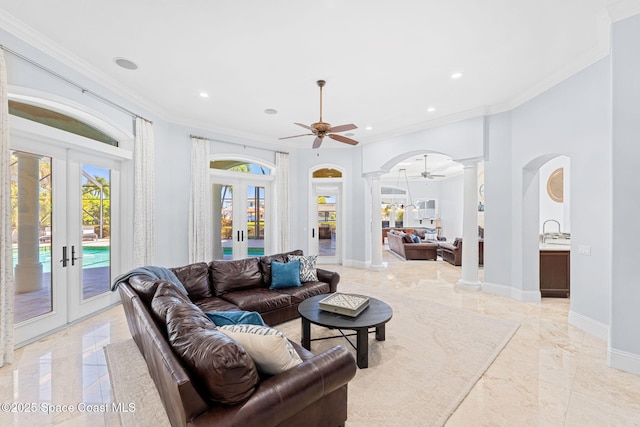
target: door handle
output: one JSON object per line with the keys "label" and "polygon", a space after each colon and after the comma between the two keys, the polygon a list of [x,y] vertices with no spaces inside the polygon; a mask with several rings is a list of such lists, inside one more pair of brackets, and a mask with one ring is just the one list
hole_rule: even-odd
{"label": "door handle", "polygon": [[238,229],[237,234],[237,241],[240,242],[240,232]]}
{"label": "door handle", "polygon": [[75,247],[76,246],[72,245],[71,263],[72,267],[73,266],[75,265],[75,261],[80,259],[83,257],[76,257],[75,254]]}
{"label": "door handle", "polygon": [[68,264],[69,259],[67,255],[67,246],[63,246],[62,249],[62,259],[59,261],[62,262],[62,268],[67,267],[67,262]]}
{"label": "door handle", "polygon": [[244,241],[244,230],[241,231],[242,241]]}
{"label": "door handle", "polygon": [[315,228],[312,228],[312,238],[315,238]]}

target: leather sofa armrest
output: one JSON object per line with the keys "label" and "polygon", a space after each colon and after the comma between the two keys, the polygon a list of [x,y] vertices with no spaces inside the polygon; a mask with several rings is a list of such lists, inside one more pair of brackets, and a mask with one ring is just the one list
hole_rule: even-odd
{"label": "leather sofa armrest", "polygon": [[337,286],[340,279],[340,275],[336,272],[326,270],[319,268],[316,269],[319,281],[325,282],[330,285],[330,292],[335,293],[337,290]]}
{"label": "leather sofa armrest", "polygon": [[280,374],[273,376],[262,382],[248,400],[241,404],[222,407],[218,406],[193,420],[190,424],[194,426],[227,425],[254,425],[258,413],[261,425],[279,425],[283,422],[332,392],[345,385],[356,375],[356,364],[354,358],[347,349],[341,346],[336,346]]}

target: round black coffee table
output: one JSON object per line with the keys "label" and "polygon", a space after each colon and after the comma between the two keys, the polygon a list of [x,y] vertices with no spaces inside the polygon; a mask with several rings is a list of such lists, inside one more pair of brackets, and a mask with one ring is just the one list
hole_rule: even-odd
{"label": "round black coffee table", "polygon": [[[369,297],[369,305],[357,318],[325,311],[319,308],[319,302],[328,296],[320,295],[305,300],[299,305],[298,310],[302,319],[302,346],[310,351],[311,337],[311,323],[332,329],[340,329],[341,335],[313,339],[321,340],[339,337],[345,337],[356,350],[358,368],[368,368],[368,339],[369,329],[375,328],[376,341],[385,341],[385,324],[392,318],[393,310],[389,305],[375,298]],[[355,334],[344,334],[341,329],[354,330]],[[356,335],[356,346],[347,337]]]}

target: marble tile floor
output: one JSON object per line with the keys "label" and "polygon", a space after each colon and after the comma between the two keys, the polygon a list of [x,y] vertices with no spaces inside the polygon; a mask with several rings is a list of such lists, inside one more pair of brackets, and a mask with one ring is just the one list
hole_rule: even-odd
{"label": "marble tile floor", "polygon": [[[521,323],[519,330],[447,422],[446,426],[640,426],[640,377],[606,367],[606,343],[568,324],[569,299],[545,299],[540,303],[523,303],[507,298],[458,288],[454,285],[460,277],[461,269],[440,261],[404,261],[385,252],[385,269],[381,271],[364,270],[339,266],[324,266],[340,273],[342,282],[362,283],[372,287],[381,287],[408,295],[428,296],[434,302],[497,317],[515,320]],[[111,404],[110,385],[102,348],[106,344],[128,339],[130,335],[121,306],[117,306],[91,318],[17,350],[14,363],[0,369],[0,403],[4,403],[0,412],[0,426],[35,426],[117,426],[117,417],[102,404]],[[6,402],[12,408],[22,412],[6,412]]]}

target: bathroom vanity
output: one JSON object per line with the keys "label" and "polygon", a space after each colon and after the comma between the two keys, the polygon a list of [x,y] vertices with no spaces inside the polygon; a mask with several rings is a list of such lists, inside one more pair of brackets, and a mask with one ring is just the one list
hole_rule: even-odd
{"label": "bathroom vanity", "polygon": [[542,297],[559,297],[568,298],[570,294],[570,246],[566,244],[551,244],[543,243],[540,247],[540,291]]}

